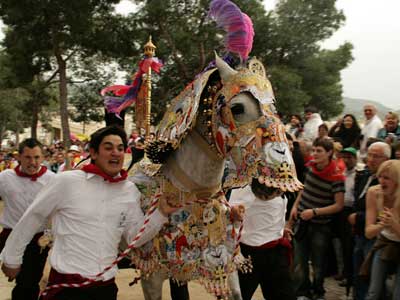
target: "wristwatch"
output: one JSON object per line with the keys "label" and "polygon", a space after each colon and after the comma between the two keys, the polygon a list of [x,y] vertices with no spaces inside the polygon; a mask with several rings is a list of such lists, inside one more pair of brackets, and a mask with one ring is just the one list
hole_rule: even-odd
{"label": "wristwatch", "polygon": [[313,214],[313,216],[317,216],[317,208],[312,208]]}

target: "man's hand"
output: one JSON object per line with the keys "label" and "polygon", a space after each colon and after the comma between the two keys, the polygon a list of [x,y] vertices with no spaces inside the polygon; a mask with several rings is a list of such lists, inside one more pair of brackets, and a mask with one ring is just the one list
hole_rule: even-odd
{"label": "man's hand", "polygon": [[292,237],[294,234],[291,228],[286,226],[285,225],[283,237],[288,239],[290,242],[292,239]]}
{"label": "man's hand", "polygon": [[297,207],[293,206],[290,213],[290,220],[297,220],[298,210],[297,212]]}
{"label": "man's hand", "polygon": [[233,220],[239,222],[239,221],[243,221],[245,212],[245,207],[242,205],[235,205],[237,206],[233,206],[231,212],[231,216]]}
{"label": "man's hand", "polygon": [[312,219],[314,215],[314,213],[312,209],[307,209],[303,211],[302,211],[300,215],[300,218],[305,221]]}
{"label": "man's hand", "polygon": [[356,223],[356,213],[353,213],[349,215],[348,218],[348,222],[352,225],[354,226]]}
{"label": "man's hand", "polygon": [[159,200],[158,204],[158,208],[162,214],[166,217],[173,213],[182,207],[182,205],[174,206],[173,206],[168,203],[168,199],[164,197],[161,197]]}
{"label": "man's hand", "polygon": [[3,263],[1,268],[6,277],[8,277],[8,281],[10,282],[14,280],[17,276],[21,269],[21,267],[13,268],[8,267]]}

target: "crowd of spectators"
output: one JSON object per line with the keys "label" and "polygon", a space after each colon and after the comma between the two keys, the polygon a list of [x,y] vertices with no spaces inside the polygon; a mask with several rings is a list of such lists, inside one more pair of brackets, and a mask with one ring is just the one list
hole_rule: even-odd
{"label": "crowd of spectators", "polygon": [[[340,286],[347,288],[347,293],[353,286],[353,296],[355,300],[386,299],[400,299],[400,271],[399,256],[400,234],[398,230],[400,219],[398,208],[400,203],[397,199],[399,174],[397,169],[400,163],[400,136],[399,115],[393,112],[388,112],[383,121],[379,118],[375,105],[364,105],[364,120],[357,120],[353,114],[346,114],[329,127],[330,122],[324,122],[316,109],[312,107],[304,109],[304,124],[301,115],[290,115],[286,128],[291,144],[300,149],[301,157],[293,152],[299,179],[304,183],[304,190],[295,196],[288,195],[288,228],[294,229],[294,279],[297,299],[324,299],[324,277],[334,274]],[[388,243],[396,255],[388,257],[382,254],[387,252],[378,247],[385,247]],[[371,267],[365,273],[365,264],[369,261]],[[389,171],[384,171],[390,167],[384,167],[387,161],[391,167]],[[374,228],[372,235],[367,228]],[[387,198],[383,204],[381,198]],[[312,272],[308,269],[311,264]]]}
{"label": "crowd of spectators", "polygon": [[[399,228],[399,211],[400,171],[399,167],[400,151],[400,133],[399,116],[393,112],[388,112],[383,121],[378,117],[376,107],[369,104],[364,107],[365,120],[357,120],[353,114],[346,114],[333,124],[323,121],[316,108],[309,107],[304,110],[304,118],[298,114],[290,115],[286,127],[287,136],[296,166],[297,176],[304,184],[304,191],[297,193],[285,193],[285,200],[275,199],[279,205],[287,201],[286,216],[287,223],[285,234],[293,230],[294,267],[293,278],[297,279],[289,282],[298,299],[324,299],[324,277],[334,274],[338,284],[349,289],[353,286],[353,296],[355,300],[388,299],[400,299]],[[53,172],[58,173],[75,168],[83,160],[88,156],[87,141],[74,140],[70,147],[65,148],[62,142],[56,141],[43,148],[44,158],[43,165]],[[145,139],[133,130],[129,138],[127,152],[135,159],[142,158]],[[8,151],[0,151],[0,172],[18,166],[18,152],[12,149]],[[263,197],[252,190],[250,194],[261,202],[260,207],[270,210],[269,206],[262,203]],[[387,258],[386,247],[391,247],[398,251],[396,256]],[[369,261],[371,267],[365,276],[365,264]],[[385,279],[392,279],[396,283],[387,285]],[[253,288],[252,286],[246,298],[251,298]],[[250,287],[252,278],[246,286]]]}

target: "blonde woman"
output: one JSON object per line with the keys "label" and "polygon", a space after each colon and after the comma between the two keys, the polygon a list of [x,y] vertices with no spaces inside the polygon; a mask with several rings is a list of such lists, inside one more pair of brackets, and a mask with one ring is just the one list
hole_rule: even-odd
{"label": "blonde woman", "polygon": [[369,300],[380,299],[384,291],[385,282],[389,272],[395,272],[395,281],[393,295],[393,299],[400,299],[400,160],[388,160],[380,166],[377,173],[379,185],[371,187],[368,191],[367,198],[365,235],[370,239],[377,237],[377,240],[371,252],[371,277],[368,292],[366,299]]}

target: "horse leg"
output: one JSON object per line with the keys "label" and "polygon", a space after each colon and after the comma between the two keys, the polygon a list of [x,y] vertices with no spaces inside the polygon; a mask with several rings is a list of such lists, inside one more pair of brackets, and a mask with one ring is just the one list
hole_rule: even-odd
{"label": "horse leg", "polygon": [[141,284],[145,300],[162,300],[162,291],[163,283],[164,281],[167,277],[165,272],[159,271],[161,272],[156,272],[152,274],[148,277],[147,278],[143,277],[141,279]]}

